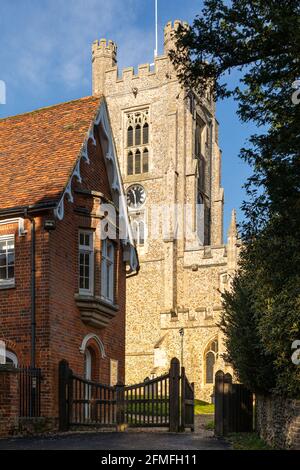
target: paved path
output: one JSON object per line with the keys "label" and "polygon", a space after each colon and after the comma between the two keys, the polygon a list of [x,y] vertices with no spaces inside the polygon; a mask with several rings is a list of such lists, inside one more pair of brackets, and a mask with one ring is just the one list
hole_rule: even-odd
{"label": "paved path", "polygon": [[0,439],[0,451],[13,449],[26,450],[102,450],[130,450],[134,449],[143,450],[203,450],[201,449],[219,450],[228,449],[229,445],[225,442],[217,439],[213,437],[213,432],[205,430],[205,422],[201,418],[197,417],[195,424],[195,433],[188,432],[175,434],[159,430],[143,431],[129,431],[122,433],[110,432],[70,433],[52,436],[3,439]]}

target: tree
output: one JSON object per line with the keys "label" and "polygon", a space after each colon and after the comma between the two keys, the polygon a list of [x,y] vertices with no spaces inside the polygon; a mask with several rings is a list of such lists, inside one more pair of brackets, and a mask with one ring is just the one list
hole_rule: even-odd
{"label": "tree", "polygon": [[[227,293],[224,298],[225,311],[222,322],[222,327],[227,335],[227,345],[229,354],[242,380],[254,389],[265,390],[275,389],[291,396],[300,395],[300,370],[291,361],[291,344],[294,339],[300,339],[300,294],[299,290],[300,256],[300,105],[292,101],[295,83],[300,77],[300,4],[298,0],[246,0],[234,0],[227,2],[220,0],[205,0],[202,14],[196,18],[192,26],[187,29],[180,27],[176,33],[176,49],[170,55],[182,83],[186,88],[195,90],[200,99],[210,85],[216,99],[233,96],[238,101],[238,115],[243,122],[253,121],[261,131],[250,138],[250,146],[241,149],[240,156],[251,165],[253,173],[246,183],[247,199],[243,204],[245,220],[241,228],[243,243],[239,270],[233,284],[231,293]],[[227,80],[228,76],[232,70],[238,70],[240,78],[238,85],[230,90]],[[244,337],[238,333],[240,328],[247,333]],[[270,370],[274,380],[270,381]]]}

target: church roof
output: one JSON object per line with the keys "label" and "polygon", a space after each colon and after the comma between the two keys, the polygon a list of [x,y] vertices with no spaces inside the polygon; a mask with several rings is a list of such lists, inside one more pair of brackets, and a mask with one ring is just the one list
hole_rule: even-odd
{"label": "church roof", "polygon": [[60,198],[70,177],[87,133],[100,105],[100,97],[87,97],[56,105],[0,120],[0,210],[57,202]]}

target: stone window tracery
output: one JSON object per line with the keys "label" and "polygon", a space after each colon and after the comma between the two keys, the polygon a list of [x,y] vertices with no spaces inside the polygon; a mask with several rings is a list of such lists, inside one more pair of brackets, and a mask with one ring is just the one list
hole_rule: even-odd
{"label": "stone window tracery", "polygon": [[126,143],[127,151],[126,149],[127,161],[127,175],[136,175],[150,172],[149,171],[149,147],[148,149],[149,141],[149,110],[143,110],[134,112],[126,113]]}

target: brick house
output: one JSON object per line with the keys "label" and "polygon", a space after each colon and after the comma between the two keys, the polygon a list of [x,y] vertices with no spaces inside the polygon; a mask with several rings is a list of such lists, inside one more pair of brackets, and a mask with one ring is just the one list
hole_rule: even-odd
{"label": "brick house", "polygon": [[[58,415],[58,363],[64,358],[78,375],[109,384],[124,380],[126,276],[137,274],[139,268],[137,256],[128,221],[125,199],[105,99],[98,96],[84,98],[0,120],[0,160],[1,166],[0,209],[0,338],[6,345],[6,370],[23,365],[41,368],[43,378],[41,390],[41,416],[56,419]],[[102,233],[114,226],[118,232],[121,221],[127,230],[126,238],[103,238]],[[7,377],[0,373],[0,396],[11,388],[7,382]],[[105,203],[116,209],[116,224],[102,208]],[[8,415],[0,402],[2,416]],[[16,374],[11,374],[14,385]]]}

